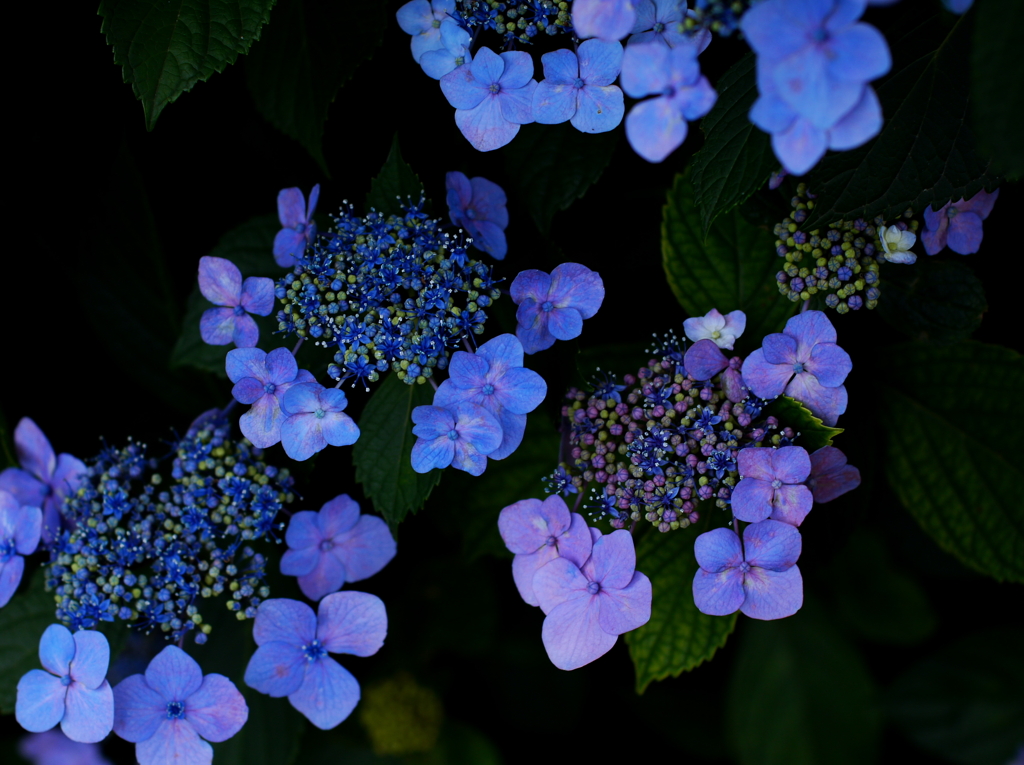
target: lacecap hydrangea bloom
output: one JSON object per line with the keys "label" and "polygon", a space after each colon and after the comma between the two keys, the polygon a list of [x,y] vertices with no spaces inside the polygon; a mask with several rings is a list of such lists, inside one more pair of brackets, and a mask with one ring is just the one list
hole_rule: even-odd
{"label": "lacecap hydrangea bloom", "polygon": [[592,39],[581,43],[576,52],[562,49],[544,54],[542,58],[545,79],[538,84],[533,97],[533,114],[536,122],[543,124],[556,124],[568,121],[579,131],[589,133],[600,133],[612,130],[621,122],[624,112],[623,93],[614,83],[621,70],[623,50],[619,43]]}
{"label": "lacecap hydrangea bloom", "polygon": [[496,418],[484,407],[464,401],[450,409],[437,406],[419,406],[413,409],[412,418],[414,425],[412,432],[418,438],[411,451],[411,465],[416,472],[425,473],[435,468],[444,468],[450,466],[474,475],[481,475],[486,468],[486,457],[498,449],[502,441],[502,427]]}
{"label": "lacecap hydrangea bloom", "polygon": [[282,267],[291,267],[304,253],[307,245],[316,238],[316,227],[313,216],[318,200],[320,187],[318,183],[311,191],[307,206],[302,190],[296,187],[280,190],[277,201],[278,213],[282,229],[276,234],[273,246],[273,253],[277,264]]}
{"label": "lacecap hydrangea bloom", "polygon": [[741,478],[732,493],[732,512],[737,519],[747,522],[758,522],[769,518],[798,527],[812,508],[813,501],[811,489],[804,485],[811,472],[811,462],[806,450],[798,446],[786,446],[778,449],[763,447],[752,447],[741,450],[738,456],[738,465]]}
{"label": "lacecap hydrangea bloom", "polygon": [[947,246],[953,251],[963,255],[977,253],[983,237],[982,223],[991,212],[999,193],[998,189],[992,192],[980,191],[969,200],[962,199],[948,203],[936,211],[931,207],[926,208],[924,213],[925,230],[921,236],[927,255],[935,255]]}
{"label": "lacecap hydrangea bloom", "polygon": [[240,270],[229,260],[211,256],[205,256],[200,259],[199,270],[199,288],[204,297],[218,307],[207,309],[200,319],[200,333],[203,341],[212,345],[225,345],[232,342],[239,347],[253,347],[258,342],[259,330],[250,313],[262,316],[268,316],[274,307],[274,281],[264,277],[248,277],[243,282]]}
{"label": "lacecap hydrangea bloom", "polygon": [[335,388],[327,389],[315,382],[292,385],[280,401],[282,411],[287,416],[280,425],[281,441],[287,455],[298,461],[303,461],[330,445],[335,446],[351,445],[357,441],[360,434],[358,426],[343,410],[347,407],[347,399],[343,392]]}
{"label": "lacecap hydrangea bloom", "polygon": [[447,202],[452,223],[465,229],[472,239],[473,246],[499,260],[503,260],[507,252],[507,244],[504,232],[509,222],[506,194],[501,187],[485,178],[477,177],[470,179],[461,172],[454,171],[446,174]]}
{"label": "lacecap hydrangea bloom", "polygon": [[555,267],[550,275],[538,270],[531,269],[520,272],[510,286],[511,297],[518,307],[516,336],[522,344],[525,353],[530,354],[549,348],[558,340],[569,340],[581,336],[583,320],[594,316],[602,304],[605,294],[603,282],[599,274],[578,263],[564,263]]}
{"label": "lacecap hydrangea bloom", "polygon": [[43,518],[41,510],[37,507],[20,506],[14,496],[6,491],[0,489],[0,608],[6,606],[15,592],[22,578],[24,570],[24,556],[35,552],[40,540]]}
{"label": "lacecap hydrangea bloom", "polygon": [[292,386],[301,383],[315,383],[315,379],[309,371],[299,369],[292,353],[287,348],[279,348],[267,353],[257,348],[235,348],[226,355],[226,372],[230,380],[235,384],[232,390],[232,397],[241,404],[251,404],[251,408],[239,418],[240,431],[258,448],[267,448],[281,441],[281,425],[288,416],[281,410],[281,399]]}
{"label": "lacecap hydrangea bloom", "polygon": [[419,63],[425,53],[442,47],[441,28],[445,20],[450,18],[455,9],[455,0],[411,0],[400,8],[396,14],[397,21],[404,32],[411,35],[411,51],[414,59]]}

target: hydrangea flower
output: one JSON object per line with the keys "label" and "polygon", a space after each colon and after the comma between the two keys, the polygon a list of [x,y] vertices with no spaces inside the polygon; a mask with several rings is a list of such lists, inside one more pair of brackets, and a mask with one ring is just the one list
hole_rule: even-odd
{"label": "hydrangea flower", "polygon": [[608,41],[618,41],[627,35],[636,23],[637,12],[633,0],[576,0],[572,6],[572,23],[577,35],[580,39],[595,37]]}
{"label": "hydrangea flower", "polygon": [[820,503],[828,502],[860,486],[861,479],[859,471],[856,467],[848,464],[846,456],[837,447],[825,446],[810,454],[811,471],[806,483],[812,494],[815,502]]}
{"label": "hydrangea flower", "polygon": [[621,69],[623,50],[619,43],[593,39],[582,42],[576,53],[565,48],[542,55],[545,79],[538,84],[533,97],[533,114],[536,121],[543,124],[556,124],[568,121],[581,132],[592,133],[608,132],[618,126],[624,114],[623,92],[614,83]]}
{"label": "hydrangea flower", "polygon": [[342,391],[335,388],[327,389],[315,382],[295,384],[288,389],[280,402],[282,410],[287,417],[281,425],[281,441],[287,455],[293,459],[302,461],[325,448],[328,444],[334,446],[350,445],[357,441],[360,431],[355,422],[343,411],[347,405],[347,399]]}
{"label": "hydrangea flower", "polygon": [[498,523],[499,531],[506,546],[514,555],[512,567],[515,584],[524,601],[529,605],[538,606],[539,602],[533,587],[533,578],[539,569],[557,557],[564,557],[581,568],[591,556],[592,537],[584,519],[579,513],[571,513],[561,496],[553,495],[543,501],[536,499],[524,499],[504,508],[500,513]]}
{"label": "hydrangea flower", "polygon": [[702,339],[690,346],[684,355],[683,360],[686,373],[696,380],[709,380],[717,374],[729,366],[729,361],[724,355],[719,348],[712,340]]}
{"label": "hydrangea flower", "polygon": [[39,543],[43,518],[41,510],[37,507],[21,506],[13,495],[6,491],[0,489],[0,609],[7,604],[15,592],[22,578],[24,569],[24,556],[34,553]]}
{"label": "hydrangea flower", "polygon": [[453,19],[449,18],[442,21],[440,28],[440,36],[441,46],[427,51],[420,57],[419,62],[424,72],[433,79],[437,80],[465,63],[469,63],[472,59],[470,52],[471,37],[468,31],[459,26]]}
{"label": "hydrangea flower", "polygon": [[360,505],[345,493],[325,503],[319,512],[299,511],[292,516],[285,534],[288,549],[281,557],[281,573],[298,577],[298,583],[304,595],[315,601],[341,588],[344,583],[363,580],[379,572],[396,555],[396,544],[385,522],[379,517],[360,514]]}
{"label": "hydrangea flower", "polygon": [[533,78],[533,61],[530,54],[520,51],[507,51],[497,55],[487,47],[482,47],[472,61],[445,75],[440,80],[442,91],[451,105],[456,108],[455,121],[460,130],[473,146],[480,151],[490,151],[508,144],[518,132],[520,126],[534,121],[532,110],[533,95],[537,84]]}
{"label": "hydrangea flower", "polygon": [[13,496],[19,505],[41,508],[43,515],[41,538],[45,545],[49,545],[61,527],[61,510],[66,496],[75,494],[88,470],[82,461],[68,454],[55,455],[51,444],[38,426],[29,417],[22,417],[14,430],[14,442],[17,459],[22,468],[8,468],[0,472],[0,490],[8,492]]}
{"label": "hydrangea flower", "polygon": [[387,619],[384,604],[376,596],[360,592],[347,591],[329,594],[320,601],[318,615],[306,604],[290,599],[265,600],[260,606],[254,623],[253,636],[259,647],[250,660],[244,676],[246,684],[260,692],[276,698],[287,696],[292,706],[322,730],[332,729],[347,718],[360,699],[360,687],[354,677],[328,654],[343,653],[364,657],[373,655],[382,647],[387,630]]}
{"label": "hydrangea flower", "polygon": [[686,337],[694,342],[706,339],[715,343],[719,348],[733,350],[736,339],[745,331],[746,318],[743,311],[735,310],[723,316],[718,310],[713,308],[709,313],[702,317],[695,317],[684,320],[683,324]]}
{"label": "hydrangea flower", "polygon": [[103,757],[100,748],[94,743],[82,743],[71,740],[59,730],[55,729],[28,735],[19,742],[18,750],[22,757],[34,765],[111,765],[110,761]]}
{"label": "hydrangea flower", "polygon": [[258,327],[249,313],[266,316],[271,313],[275,301],[273,280],[265,277],[248,277],[243,281],[239,270],[230,260],[209,256],[200,258],[199,273],[199,288],[204,297],[218,307],[207,309],[200,319],[200,333],[203,341],[212,345],[225,345],[232,342],[239,347],[252,347],[257,343],[259,335]]}
{"label": "hydrangea flower", "polygon": [[578,263],[564,263],[555,267],[550,275],[538,270],[531,269],[520,272],[509,287],[512,299],[518,305],[516,334],[526,353],[531,354],[551,347],[556,339],[565,340],[576,338],[581,334],[583,320],[591,318],[601,306],[606,292],[599,274]]}
{"label": "hydrangea flower", "polygon": [[623,90],[632,97],[639,99],[649,95],[658,96],[635,105],[626,118],[626,134],[631,146],[642,157],[652,163],[660,162],[685,141],[688,129],[687,120],[694,120],[708,113],[718,97],[706,77],[701,75],[697,57],[699,50],[694,42],[669,48],[659,42],[627,46],[623,57],[621,83]]}
{"label": "hydrangea flower", "polygon": [[738,456],[738,467],[741,479],[732,492],[732,510],[735,517],[742,521],[757,522],[770,518],[798,527],[812,508],[813,502],[811,490],[803,484],[811,473],[811,459],[804,448],[796,446],[786,446],[778,449],[767,447],[752,447],[740,450]]}
{"label": "hydrangea flower", "polygon": [[214,672],[204,676],[198,663],[183,650],[174,645],[167,645],[149,664],[144,673],[128,676],[114,688],[115,711],[114,732],[123,739],[136,744],[136,757],[140,765],[165,765],[169,762],[184,765],[209,765],[214,754],[208,741],[221,742],[233,737],[248,720],[248,708],[242,695],[228,678]]}
{"label": "hydrangea flower", "polygon": [[106,737],[114,726],[114,696],[105,678],[109,663],[109,645],[105,636],[96,631],[82,630],[73,634],[61,624],[53,624],[46,628],[39,643],[39,658],[45,670],[33,669],[26,673],[18,683],[15,709],[16,719],[23,728],[32,732],[48,731],[59,723],[64,734],[72,740],[84,743],[95,743]]}
{"label": "hydrangea flower", "polygon": [[473,239],[473,246],[499,260],[503,260],[507,252],[507,244],[504,232],[509,220],[506,195],[502,188],[486,178],[476,177],[469,179],[461,172],[454,171],[446,174],[447,202],[452,223],[466,230]]}
{"label": "hydrangea flower", "polygon": [[692,32],[685,32],[680,29],[686,14],[686,0],[640,0],[636,5],[636,21],[626,45],[658,43],[671,47],[682,44],[696,44],[699,52],[703,52],[711,42],[711,31],[702,27]]}
{"label": "hydrangea flower", "polygon": [[412,449],[411,464],[417,473],[425,473],[434,468],[443,468],[450,466],[477,476],[482,474],[486,467],[486,456],[494,452],[502,443],[502,427],[496,418],[482,406],[465,402],[450,410],[439,406],[420,406],[413,409],[412,418],[414,425],[412,432],[418,438]]}
{"label": "hydrangea flower", "polygon": [[413,58],[419,63],[425,53],[442,47],[441,30],[443,23],[455,10],[455,0],[412,0],[402,6],[396,13],[396,18],[402,30],[408,34],[412,35],[411,48]]}
{"label": "hydrangea flower", "polygon": [[765,520],[744,528],[742,548],[738,536],[731,528],[718,528],[700,535],[695,542],[694,553],[700,567],[693,580],[694,605],[703,613],[711,615],[727,615],[739,610],[751,618],[770,620],[791,616],[803,606],[802,578],[796,562],[801,552],[801,536],[795,527],[775,520]]}
{"label": "hydrangea flower", "polygon": [[652,593],[650,580],[642,573],[635,571],[635,551],[631,534],[625,530],[617,530],[606,536],[596,533],[590,558],[580,567],[567,557],[557,557],[539,569],[533,579],[533,587],[540,606],[546,615],[542,629],[542,639],[550,660],[559,669],[572,670],[592,662],[611,649],[619,635],[645,625],[650,618]]}
{"label": "hydrangea flower", "polygon": [[226,358],[226,373],[234,385],[232,395],[240,404],[252,404],[251,408],[239,418],[240,431],[254,445],[260,448],[267,448],[281,441],[281,425],[286,416],[281,409],[280,400],[293,385],[301,383],[315,383],[315,378],[306,370],[300,370],[291,352],[285,348],[279,348],[267,353],[257,348],[241,348],[230,351]]}
{"label": "hydrangea flower", "polygon": [[546,384],[539,374],[523,367],[523,347],[517,338],[510,334],[502,334],[483,344],[473,354],[462,351],[454,353],[449,368],[450,377],[439,386],[433,401],[434,406],[452,409],[465,402],[481,405],[497,418],[502,430],[501,445],[487,456],[492,459],[502,459],[512,454],[521,442],[525,430],[526,414],[536,408],[543,400],[547,391]]}
{"label": "hydrangea flower", "polygon": [[941,0],[945,8],[954,14],[961,15],[971,8],[974,0]]}
{"label": "hydrangea flower", "polygon": [[982,223],[991,212],[999,193],[998,189],[993,192],[980,191],[969,200],[961,199],[955,202],[949,202],[937,211],[931,207],[925,208],[924,215],[925,230],[921,236],[927,255],[935,255],[947,246],[955,252],[963,255],[977,253],[983,237]]}
{"label": "hydrangea flower", "polygon": [[742,367],[743,380],[755,396],[762,398],[773,398],[784,393],[803,403],[827,425],[832,426],[846,409],[848,398],[843,382],[853,367],[848,353],[836,344],[837,336],[836,331],[824,313],[819,311],[807,311],[789,319],[783,333],[774,333],[766,336],[762,347],[746,358]]}
{"label": "hydrangea flower", "polygon": [[279,191],[277,202],[279,218],[282,228],[275,236],[273,251],[276,263],[282,267],[290,268],[303,256],[306,246],[316,238],[316,227],[313,217],[318,201],[320,187],[318,183],[311,189],[308,205],[302,192],[297,186]]}
{"label": "hydrangea flower", "polygon": [[879,239],[883,247],[884,257],[887,261],[902,264],[913,264],[918,257],[910,249],[915,243],[917,238],[915,234],[908,230],[902,230],[896,225],[886,227],[881,226],[878,231]]}

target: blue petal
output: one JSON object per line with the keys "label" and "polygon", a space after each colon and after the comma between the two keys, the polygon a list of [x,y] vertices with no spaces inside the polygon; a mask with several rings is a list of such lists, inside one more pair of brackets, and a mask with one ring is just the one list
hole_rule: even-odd
{"label": "blue petal", "polygon": [[835,124],[828,133],[828,148],[838,151],[844,151],[858,147],[879,133],[883,122],[881,106],[873,88],[867,85],[860,101],[852,110]]}
{"label": "blue petal", "polygon": [[314,725],[323,730],[328,730],[335,727],[348,717],[360,699],[360,691],[359,684],[351,674],[334,660],[329,657],[310,663],[302,686],[288,697],[293,707],[308,718]]}
{"label": "blue petal", "polygon": [[669,49],[662,44],[649,44],[628,46],[623,55],[620,83],[626,94],[634,98],[641,98],[648,95],[661,93],[668,83],[669,69]]}
{"label": "blue petal", "polygon": [[455,443],[445,434],[431,439],[419,438],[412,448],[411,455],[411,465],[416,473],[426,473],[435,468],[444,468],[450,465],[455,454]]}
{"label": "blue petal", "polygon": [[18,723],[27,730],[33,732],[41,732],[51,729],[62,719],[65,709],[66,687],[59,678],[40,669],[32,669],[18,681],[15,711]]}
{"label": "blue petal", "polygon": [[579,91],[578,107],[570,122],[576,129],[586,133],[595,133],[608,132],[619,125],[624,115],[624,101],[622,91],[614,85],[602,87],[589,85]]}
{"label": "blue petal", "polygon": [[800,117],[785,131],[772,134],[772,144],[773,150],[787,172],[796,176],[802,175],[812,169],[825,153],[827,142],[827,135],[825,131],[817,129],[807,120]]}
{"label": "blue petal", "polygon": [[621,72],[623,60],[623,47],[617,42],[609,42],[596,39],[583,41],[578,50],[579,75],[585,82],[587,86],[607,86],[612,84]]}
{"label": "blue petal", "polygon": [[489,93],[487,86],[476,79],[471,68],[472,64],[465,64],[440,78],[441,90],[451,106],[461,110],[468,110],[477,107]]}
{"label": "blue petal", "polygon": [[439,80],[443,77],[456,69],[456,58],[446,48],[439,48],[439,49],[428,51],[421,57],[419,63],[425,74],[434,79]]}
{"label": "blue petal", "polygon": [[576,113],[577,97],[577,89],[570,84],[552,82],[551,80],[542,80],[534,91],[533,110],[533,116],[536,122],[543,124],[558,124],[568,120]]}
{"label": "blue petal", "polygon": [[298,690],[304,681],[307,661],[300,645],[276,641],[272,641],[259,646],[250,659],[244,673],[244,682],[251,688],[275,698],[286,696]]}
{"label": "blue petal", "polygon": [[455,118],[456,124],[473,147],[480,151],[492,151],[508,144],[519,131],[519,124],[507,121],[502,115],[502,111],[498,98],[488,95],[474,108],[467,110],[460,109],[456,111]]}
{"label": "blue petal", "polygon": [[653,163],[660,162],[682,144],[687,134],[688,126],[682,115],[665,96],[642,102],[633,107],[626,119],[626,133],[630,144],[637,153],[646,160]]}

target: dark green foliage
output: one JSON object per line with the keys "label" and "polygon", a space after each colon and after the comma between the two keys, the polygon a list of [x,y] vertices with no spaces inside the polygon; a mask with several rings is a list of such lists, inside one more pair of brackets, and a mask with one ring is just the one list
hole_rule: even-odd
{"label": "dark green foliage", "polygon": [[824,425],[821,419],[813,415],[807,407],[789,396],[781,395],[770,404],[769,413],[779,418],[781,426],[790,426],[798,435],[797,444],[810,452],[832,444],[835,437],[845,430]]}
{"label": "dark green foliage", "polygon": [[1021,140],[1022,120],[1024,116],[1024,59],[1018,51],[1019,30],[1024,28],[1024,5],[1017,0],[978,0],[971,53],[971,84],[972,124],[978,135],[980,147],[992,160],[995,171],[1017,180],[1024,176],[1024,144]]}
{"label": "dark green foliage", "polygon": [[949,342],[966,339],[980,326],[983,313],[988,309],[983,285],[966,264],[957,261],[928,259],[920,259],[913,265],[893,265],[885,267],[878,309],[881,316],[891,325],[915,339]]}
{"label": "dark green foliage", "polygon": [[418,202],[423,193],[423,187],[419,178],[409,165],[402,159],[397,132],[393,138],[392,144],[387,158],[378,175],[372,179],[369,191],[366,198],[366,214],[372,208],[385,215],[402,213],[401,204],[410,196],[413,202]]}
{"label": "dark green foliage", "polygon": [[55,622],[55,603],[53,594],[45,591],[45,572],[38,568],[27,587],[23,584],[5,607],[0,608],[0,714],[14,713],[17,683],[23,675],[31,669],[41,668],[38,653],[39,641],[46,628]]}

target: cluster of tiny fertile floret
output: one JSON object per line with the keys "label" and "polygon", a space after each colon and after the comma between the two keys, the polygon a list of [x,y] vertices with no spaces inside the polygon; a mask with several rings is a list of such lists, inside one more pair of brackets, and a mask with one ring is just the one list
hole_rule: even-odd
{"label": "cluster of tiny fertile floret", "polygon": [[[599,382],[590,393],[570,387],[562,410],[564,427],[569,428],[569,458],[548,478],[549,493],[582,493],[590,484],[591,502],[586,505],[593,515],[608,514],[614,528],[621,528],[629,521],[646,520],[663,532],[686,527],[698,520],[702,504],[725,508],[738,479],[737,452],[747,446],[788,446],[796,435],[789,427],[780,427],[777,418],[762,414],[769,403],[751,396],[736,404],[726,399],[719,375],[709,381],[698,381],[682,373],[682,347],[673,335],[668,335],[654,351],[657,355],[635,375],[626,375],[621,385],[610,379]],[[737,371],[743,360],[734,356],[729,365]]]}
{"label": "cluster of tiny fertile floret", "polygon": [[[887,224],[878,216],[871,224],[859,218],[851,222],[842,221],[832,224],[823,232],[817,229],[808,232],[800,228],[813,209],[815,196],[807,191],[805,184],[800,184],[791,202],[793,208],[789,216],[774,227],[777,254],[786,260],[786,266],[776,274],[779,291],[793,302],[807,300],[816,294],[823,298],[824,305],[842,314],[863,308],[876,308],[880,293],[879,265],[885,262],[883,247],[878,238],[878,231]],[[917,231],[918,222],[912,219],[913,211],[909,210],[894,225],[903,230]]]}
{"label": "cluster of tiny fertile floret", "polygon": [[479,29],[491,29],[502,35],[505,44],[528,43],[539,34],[553,35],[572,32],[571,15],[571,2],[548,0],[532,0],[528,2],[499,2],[495,0],[456,0],[456,12],[452,15],[458,23],[472,33]]}
{"label": "cluster of tiny fertile floret", "polygon": [[282,525],[274,521],[282,507],[293,499],[289,472],[264,463],[261,451],[244,440],[232,440],[228,420],[218,414],[199,420],[175,446],[168,475],[160,470],[167,462],[147,456],[144,444],[132,442],[122,449],[107,447],[94,459],[78,492],[67,500],[64,511],[71,526],[55,540],[47,583],[55,591],[56,617],[73,631],[96,626],[100,621],[124,620],[148,632],[158,628],[174,641],[194,630],[197,643],[204,643],[211,629],[199,612],[199,600],[230,593],[225,604],[241,619],[254,618],[260,602],[270,595],[264,581],[266,561],[246,543],[262,539]]}
{"label": "cluster of tiny fertile floret", "polygon": [[752,0],[695,0],[693,8],[689,10],[683,24],[684,31],[693,31],[702,28],[723,36],[729,36],[738,28],[740,18],[752,3]]}
{"label": "cluster of tiny fertile floret", "polygon": [[342,208],[331,229],[318,237],[296,264],[294,272],[278,280],[275,294],[284,306],[277,316],[280,330],[337,350],[327,371],[334,380],[354,379],[365,383],[375,382],[390,366],[406,384],[423,383],[438,369],[446,369],[450,350],[466,338],[484,332],[485,310],[500,294],[488,266],[467,256],[466,245],[440,230],[440,220],[431,219],[422,211],[423,201],[405,206],[403,215],[384,216],[375,212],[357,218],[351,205]]}

